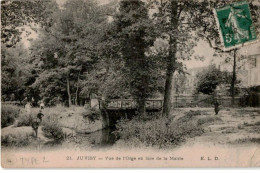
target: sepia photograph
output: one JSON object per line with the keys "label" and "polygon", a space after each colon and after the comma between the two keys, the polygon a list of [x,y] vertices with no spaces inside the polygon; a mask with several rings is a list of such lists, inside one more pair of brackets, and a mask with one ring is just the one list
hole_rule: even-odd
{"label": "sepia photograph", "polygon": [[168,167],[195,168],[260,167],[260,0],[1,0],[1,167],[6,168],[162,168]]}

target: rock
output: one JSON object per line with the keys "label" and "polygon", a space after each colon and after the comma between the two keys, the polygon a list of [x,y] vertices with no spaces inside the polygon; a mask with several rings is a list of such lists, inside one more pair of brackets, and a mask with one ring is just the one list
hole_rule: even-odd
{"label": "rock", "polygon": [[62,127],[62,130],[65,135],[71,135],[75,134],[75,131],[73,129]]}

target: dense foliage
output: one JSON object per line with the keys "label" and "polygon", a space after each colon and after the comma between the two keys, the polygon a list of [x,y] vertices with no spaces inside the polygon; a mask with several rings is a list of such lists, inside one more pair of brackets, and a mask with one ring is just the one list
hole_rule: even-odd
{"label": "dense foliage", "polygon": [[1,110],[1,128],[2,128],[12,125],[14,122],[16,117],[17,118],[19,115],[20,111],[18,107],[17,106],[7,105],[2,105]]}
{"label": "dense foliage", "polygon": [[145,54],[148,50],[153,44],[155,39],[152,34],[153,34],[153,27],[152,22],[149,18],[148,14],[148,10],[145,6],[145,3],[141,1],[130,1],[124,0],[119,2],[119,12],[115,18],[115,23],[117,35],[120,47],[120,52],[124,60],[125,67],[124,69],[126,77],[129,83],[130,91],[131,95],[135,98],[139,106],[138,110],[140,114],[145,114],[145,101],[149,96],[152,92],[150,87],[151,79],[151,75],[150,61],[149,57]]}
{"label": "dense foliage", "polygon": [[253,86],[249,88],[247,88],[245,93],[240,100],[241,107],[242,106],[246,106],[259,107],[260,103],[260,86]]}
{"label": "dense foliage", "polygon": [[121,140],[125,142],[128,146],[137,147],[143,146],[147,147],[151,147],[163,148],[177,145],[185,141],[186,138],[191,137],[198,136],[203,133],[203,129],[198,125],[196,119],[192,116],[197,116],[197,114],[187,112],[187,114],[176,121],[174,121],[170,118],[162,117],[160,116],[156,118],[149,119],[145,121],[140,121],[139,119],[135,118],[131,120],[123,119],[117,123],[116,128],[115,134],[119,136]]}
{"label": "dense foliage", "polygon": [[204,70],[197,75],[198,81],[197,88],[197,92],[200,92],[206,94],[211,94],[216,90],[217,86],[221,85],[222,84],[229,84],[232,78],[231,79],[231,74],[225,71],[221,71],[218,69],[213,65],[208,68]]}

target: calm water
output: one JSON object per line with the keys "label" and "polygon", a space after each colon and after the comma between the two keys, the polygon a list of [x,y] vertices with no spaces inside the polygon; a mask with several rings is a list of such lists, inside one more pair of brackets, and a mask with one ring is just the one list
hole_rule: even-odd
{"label": "calm water", "polygon": [[101,130],[88,134],[77,134],[77,138],[81,140],[81,145],[92,146],[90,147],[99,148],[109,147],[111,146],[115,143],[117,139],[115,134],[113,133],[114,129],[115,128],[109,127],[111,128],[108,128]]}
{"label": "calm water", "polygon": [[91,133],[87,134],[77,134],[73,136],[67,137],[64,141],[60,143],[54,142],[40,143],[33,145],[34,149],[43,151],[46,150],[66,149],[78,149],[82,150],[95,149],[109,148],[113,146],[118,139],[117,139],[115,134],[113,133],[114,129],[114,128],[109,127],[111,128],[108,128]]}

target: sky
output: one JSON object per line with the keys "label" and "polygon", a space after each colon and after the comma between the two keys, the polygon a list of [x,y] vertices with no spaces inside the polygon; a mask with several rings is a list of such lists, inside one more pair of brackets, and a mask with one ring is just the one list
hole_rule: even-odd
{"label": "sky", "polygon": [[[196,60],[193,58],[190,61],[186,61],[184,64],[186,65],[188,69],[192,68],[203,67],[207,66],[211,63],[214,63],[219,64],[222,60],[223,62],[223,58],[213,56],[214,52],[214,49],[211,48],[207,42],[201,40],[198,44],[194,49],[195,53],[194,51],[193,57],[194,57],[196,55],[204,56],[205,58],[205,60],[204,61]],[[258,41],[257,43],[253,43],[249,45],[244,46],[239,49],[238,53],[244,55],[251,55],[260,54],[260,42]]]}

